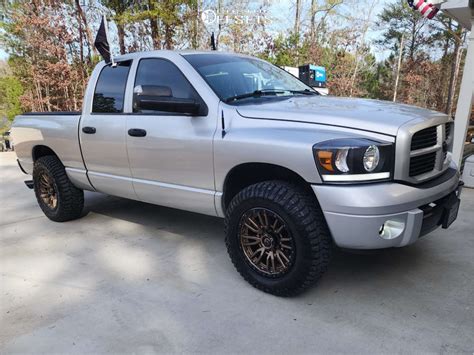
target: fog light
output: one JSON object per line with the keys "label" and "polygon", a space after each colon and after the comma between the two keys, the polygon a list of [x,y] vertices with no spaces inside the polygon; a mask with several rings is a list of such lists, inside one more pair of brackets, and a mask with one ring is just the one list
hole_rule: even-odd
{"label": "fog light", "polygon": [[389,240],[394,239],[401,235],[403,232],[405,228],[405,223],[403,222],[396,221],[392,220],[388,220],[383,224],[382,224],[379,230],[379,236],[384,239]]}

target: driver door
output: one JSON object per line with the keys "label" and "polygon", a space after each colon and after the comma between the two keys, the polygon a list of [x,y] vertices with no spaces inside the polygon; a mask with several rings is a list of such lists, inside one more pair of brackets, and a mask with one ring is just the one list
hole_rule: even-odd
{"label": "driver door", "polygon": [[[153,110],[140,108],[134,95],[133,112],[127,115],[127,147],[134,188],[139,199],[146,202],[213,215],[215,215],[214,199],[213,148],[212,143],[217,124],[206,112],[206,116],[193,116],[186,114]],[[165,58],[142,58],[138,64],[134,84],[135,92],[144,87],[155,87],[178,100],[193,99],[206,105],[197,92],[175,64]]]}

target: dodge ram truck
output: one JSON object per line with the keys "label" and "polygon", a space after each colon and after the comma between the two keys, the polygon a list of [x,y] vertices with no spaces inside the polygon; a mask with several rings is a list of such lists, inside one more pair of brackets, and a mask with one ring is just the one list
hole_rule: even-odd
{"label": "dodge ram truck", "polygon": [[331,97],[323,97],[287,72],[265,61],[247,56],[220,52],[153,51],[119,56],[114,64],[99,63],[91,75],[84,97],[82,112],[28,113],[15,118],[12,133],[20,168],[33,178],[25,182],[34,190],[38,204],[48,218],[59,223],[83,216],[84,189],[218,217],[225,218],[225,239],[229,255],[238,272],[254,287],[279,296],[293,296],[316,282],[328,267],[334,247],[349,249],[376,249],[407,246],[438,227],[447,228],[456,219],[460,201],[461,185],[457,168],[452,161],[453,121],[445,114],[411,106],[375,100]]}

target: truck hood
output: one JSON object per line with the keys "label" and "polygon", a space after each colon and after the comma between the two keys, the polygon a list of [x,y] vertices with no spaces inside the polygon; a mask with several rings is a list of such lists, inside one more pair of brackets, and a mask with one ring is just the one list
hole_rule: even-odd
{"label": "truck hood", "polygon": [[322,96],[298,96],[287,100],[271,102],[267,101],[248,105],[237,106],[237,110],[240,115],[247,118],[279,120],[301,122],[346,127],[396,136],[399,127],[413,120],[420,122],[430,120],[436,117],[447,115],[438,112],[407,105],[394,103],[386,101],[363,99],[345,98]]}

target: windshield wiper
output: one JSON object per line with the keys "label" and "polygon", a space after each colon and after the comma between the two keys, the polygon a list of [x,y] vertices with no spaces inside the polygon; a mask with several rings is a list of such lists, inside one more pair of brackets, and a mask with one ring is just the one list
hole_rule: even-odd
{"label": "windshield wiper", "polygon": [[321,95],[316,91],[312,91],[308,89],[304,89],[306,90],[288,90],[289,92],[298,94],[309,95]]}
{"label": "windshield wiper", "polygon": [[227,103],[238,100],[253,97],[260,97],[269,94],[274,94],[274,95],[278,94],[282,94],[286,91],[288,91],[289,90],[271,89],[265,89],[261,90],[256,90],[250,93],[247,93],[230,97],[223,100]]}

